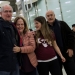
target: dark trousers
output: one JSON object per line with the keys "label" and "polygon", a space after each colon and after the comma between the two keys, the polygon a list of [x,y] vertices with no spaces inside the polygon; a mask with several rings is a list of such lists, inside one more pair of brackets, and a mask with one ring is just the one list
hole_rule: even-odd
{"label": "dark trousers", "polygon": [[71,58],[64,63],[63,64],[65,70],[67,74],[68,75],[75,75],[75,63],[73,58]]}
{"label": "dark trousers", "polygon": [[20,75],[19,72],[19,65],[17,63],[15,71],[9,72],[4,71],[0,71],[0,75]]}
{"label": "dark trousers", "polygon": [[75,48],[74,50],[74,54],[73,59],[74,57],[74,63],[75,61]]}
{"label": "dark trousers", "polygon": [[61,75],[60,70],[60,68],[58,60],[57,59],[49,62],[39,62],[37,68],[39,75],[49,75],[49,71],[52,75]]}
{"label": "dark trousers", "polygon": [[24,71],[20,70],[20,75],[38,75],[38,72],[36,68],[32,71],[30,72],[22,72]]}
{"label": "dark trousers", "polygon": [[73,57],[69,58],[68,61],[67,59],[65,63],[62,63],[60,58],[58,58],[60,66],[61,70],[60,68],[61,71],[60,71],[62,74],[63,75],[62,69],[62,65],[63,65],[67,75],[75,75],[75,63]]}

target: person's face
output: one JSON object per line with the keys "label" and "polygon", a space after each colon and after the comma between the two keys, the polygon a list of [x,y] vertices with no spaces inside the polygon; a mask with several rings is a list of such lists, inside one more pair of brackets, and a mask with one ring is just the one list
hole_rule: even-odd
{"label": "person's face", "polygon": [[3,7],[3,9],[1,13],[1,17],[5,20],[7,21],[11,21],[12,13],[13,12],[11,7],[10,6],[7,6]]}
{"label": "person's face", "polygon": [[75,33],[75,27],[72,27],[72,29]]}
{"label": "person's face", "polygon": [[34,21],[35,26],[36,30],[36,31],[41,29],[41,23],[37,21]]}
{"label": "person's face", "polygon": [[19,19],[16,24],[16,27],[19,33],[23,33],[25,27],[24,26],[24,21],[21,19]]}
{"label": "person's face", "polygon": [[55,18],[55,17],[54,13],[50,11],[51,12],[47,12],[46,15],[46,17],[47,21],[51,24],[54,22]]}

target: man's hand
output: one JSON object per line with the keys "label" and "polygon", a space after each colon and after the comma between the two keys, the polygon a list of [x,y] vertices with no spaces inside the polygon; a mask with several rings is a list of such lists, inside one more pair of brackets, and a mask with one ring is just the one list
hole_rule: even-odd
{"label": "man's hand", "polygon": [[66,53],[68,53],[69,57],[72,57],[73,55],[73,50],[72,49],[68,49]]}
{"label": "man's hand", "polygon": [[20,52],[20,47],[16,46],[17,45],[13,45],[16,47],[13,47],[14,54],[15,53]]}

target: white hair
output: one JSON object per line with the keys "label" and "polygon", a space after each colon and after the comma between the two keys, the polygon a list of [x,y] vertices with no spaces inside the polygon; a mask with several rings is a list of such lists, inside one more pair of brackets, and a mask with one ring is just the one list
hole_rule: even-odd
{"label": "white hair", "polygon": [[11,5],[7,4],[3,5],[1,8],[1,12],[5,9],[3,8],[7,6],[11,7],[13,13],[13,9]]}

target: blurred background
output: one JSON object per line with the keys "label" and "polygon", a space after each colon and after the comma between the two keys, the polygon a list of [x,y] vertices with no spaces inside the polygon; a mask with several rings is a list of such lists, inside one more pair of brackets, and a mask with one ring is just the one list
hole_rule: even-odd
{"label": "blurred background", "polygon": [[69,26],[71,28],[72,28],[72,24],[74,24],[75,22],[75,9],[74,4],[75,6],[75,0],[1,0],[3,1],[0,0],[0,7],[4,4],[10,4],[13,8],[13,14],[12,21],[14,21],[14,18],[17,16],[23,16],[26,20],[28,24],[28,27],[34,29],[35,29],[34,26],[34,22],[33,22],[35,17],[37,16],[41,16],[40,15],[45,17],[45,14],[47,10],[53,10],[55,13],[56,17],[58,20],[62,20],[66,22]]}

